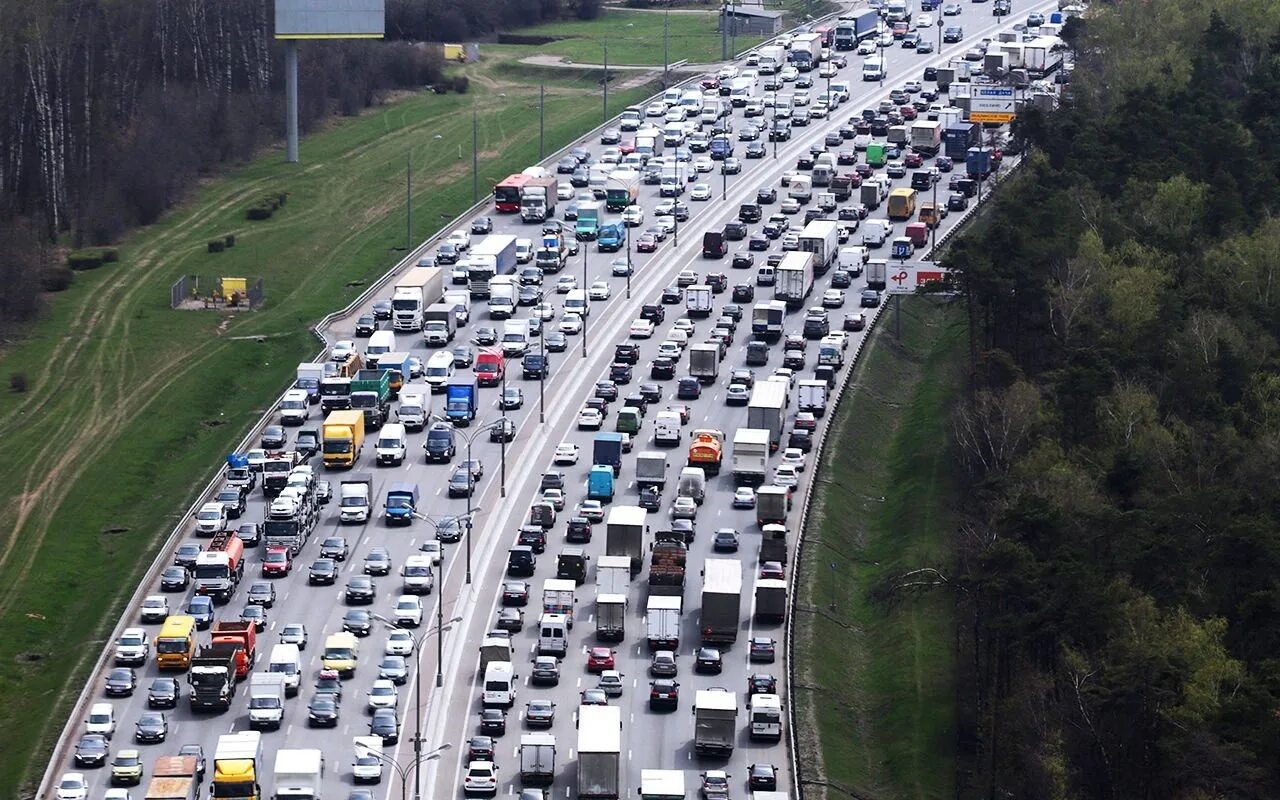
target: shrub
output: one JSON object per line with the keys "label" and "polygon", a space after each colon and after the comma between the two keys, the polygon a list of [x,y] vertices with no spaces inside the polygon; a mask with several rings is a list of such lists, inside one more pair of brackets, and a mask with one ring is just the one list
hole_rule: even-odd
{"label": "shrub", "polygon": [[9,384],[11,392],[20,393],[27,391],[27,380],[24,373],[11,373]]}
{"label": "shrub", "polygon": [[95,269],[101,266],[104,261],[102,253],[95,249],[87,249],[81,250],[73,251],[67,255],[67,263],[71,270],[84,271]]}
{"label": "shrub", "polygon": [[463,75],[452,76],[451,83],[453,91],[459,94],[466,94],[469,88],[469,79]]}
{"label": "shrub", "polygon": [[46,268],[41,275],[41,286],[43,291],[50,292],[58,292],[63,291],[70,287],[74,280],[74,273],[71,268],[60,266],[52,266]]}
{"label": "shrub", "polygon": [[214,240],[210,240],[207,244],[207,251],[210,253],[221,253],[225,248],[224,240],[216,239]]}
{"label": "shrub", "polygon": [[118,249],[113,247],[103,247],[98,249],[101,254],[103,263],[116,263],[119,259]]}
{"label": "shrub", "polygon": [[227,234],[224,238],[224,243],[226,248],[230,248],[234,247],[236,239],[234,234]]}

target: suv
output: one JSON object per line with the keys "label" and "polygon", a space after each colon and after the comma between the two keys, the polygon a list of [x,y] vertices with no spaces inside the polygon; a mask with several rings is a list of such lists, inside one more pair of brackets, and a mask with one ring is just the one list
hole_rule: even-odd
{"label": "suv", "polygon": [[743,223],[754,223],[759,222],[762,218],[762,210],[760,205],[752,203],[741,204],[738,214],[738,219]]}

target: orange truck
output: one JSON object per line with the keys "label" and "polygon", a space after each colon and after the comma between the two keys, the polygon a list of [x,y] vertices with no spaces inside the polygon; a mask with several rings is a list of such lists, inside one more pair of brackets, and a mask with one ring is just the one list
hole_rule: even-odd
{"label": "orange truck", "polygon": [[196,594],[213,596],[218,602],[229,602],[243,576],[244,564],[244,543],[234,531],[222,531],[215,536],[207,549],[197,555],[194,573]]}
{"label": "orange truck", "polygon": [[254,662],[256,653],[256,628],[253,621],[235,621],[219,621],[214,624],[212,631],[212,644],[214,648],[235,648],[236,674],[238,680],[246,677]]}
{"label": "orange truck", "polygon": [[701,468],[709,475],[719,474],[723,453],[724,435],[722,431],[713,429],[698,429],[693,431],[688,453],[687,466]]}

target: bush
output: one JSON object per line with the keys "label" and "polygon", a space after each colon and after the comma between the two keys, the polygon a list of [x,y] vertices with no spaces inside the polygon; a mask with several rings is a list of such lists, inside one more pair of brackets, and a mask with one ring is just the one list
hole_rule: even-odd
{"label": "bush", "polygon": [[115,263],[119,261],[118,249],[113,247],[104,247],[98,249],[101,254],[103,263]]}
{"label": "bush", "polygon": [[256,203],[248,208],[246,213],[246,217],[251,220],[264,220],[270,218],[278,208],[286,203],[287,193],[277,193],[279,194],[269,195],[262,198]]}
{"label": "bush", "polygon": [[73,251],[67,255],[67,263],[71,270],[84,271],[96,269],[102,265],[104,261],[102,253],[95,249]]}
{"label": "bush", "polygon": [[451,86],[454,92],[460,94],[466,94],[469,88],[469,79],[463,75],[459,75],[451,77]]}
{"label": "bush", "polygon": [[74,281],[74,273],[71,268],[59,266],[46,267],[41,276],[41,287],[44,292],[59,292],[68,289]]}
{"label": "bush", "polygon": [[225,244],[223,240],[216,239],[214,240],[210,240],[207,244],[207,251],[210,253],[218,253],[223,252],[225,248]]}
{"label": "bush", "polygon": [[230,248],[234,247],[236,239],[234,234],[227,234],[224,238],[224,243],[226,248]]}
{"label": "bush", "polygon": [[9,384],[11,392],[20,393],[27,391],[27,380],[24,373],[11,373]]}

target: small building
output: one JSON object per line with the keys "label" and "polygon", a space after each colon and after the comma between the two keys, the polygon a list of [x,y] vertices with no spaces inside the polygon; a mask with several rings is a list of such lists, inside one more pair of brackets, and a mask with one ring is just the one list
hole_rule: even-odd
{"label": "small building", "polygon": [[781,31],[783,11],[765,10],[758,5],[734,5],[724,6],[720,17],[720,31],[727,23],[730,33],[737,35],[767,37],[777,36]]}

